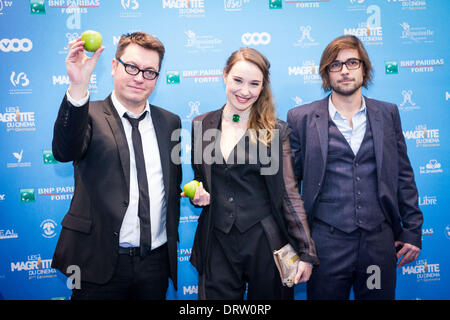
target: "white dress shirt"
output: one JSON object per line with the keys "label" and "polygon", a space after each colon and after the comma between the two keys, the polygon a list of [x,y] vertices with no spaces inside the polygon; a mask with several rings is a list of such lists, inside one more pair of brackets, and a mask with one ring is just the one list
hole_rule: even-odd
{"label": "white dress shirt", "polygon": [[341,115],[332,102],[331,96],[330,94],[328,108],[330,117],[333,121],[346,140],[350,146],[355,156],[356,156],[362,143],[366,130],[366,106],[364,98],[362,96],[362,101],[361,108],[352,118],[353,128],[351,127],[348,119]]}
{"label": "white dress shirt", "polygon": [[[150,214],[152,238],[152,250],[167,242],[166,225],[166,207],[164,186],[162,169],[158,145],[156,135],[151,116],[151,112],[148,101],[144,110],[141,114],[136,115],[127,110],[117,99],[113,90],[111,97],[113,104],[121,118],[125,133],[130,155],[130,195],[129,204],[121,226],[119,238],[119,245],[122,247],[139,247],[140,243],[140,223],[138,215],[139,190],[138,185],[136,165],[133,145],[132,140],[132,128],[130,122],[122,116],[126,113],[133,118],[139,118],[143,112],[148,111],[144,119],[139,122],[139,129],[142,141],[148,184],[150,204]],[[67,91],[66,95],[69,102],[75,106],[80,106],[86,103],[90,95],[78,101],[74,100]]]}

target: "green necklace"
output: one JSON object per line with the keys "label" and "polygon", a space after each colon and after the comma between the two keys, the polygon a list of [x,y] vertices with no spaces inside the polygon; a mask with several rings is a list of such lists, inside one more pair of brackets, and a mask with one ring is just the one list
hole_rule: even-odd
{"label": "green necklace", "polygon": [[231,112],[225,109],[223,111],[223,117],[228,120],[233,122],[234,123],[238,123],[242,120],[248,120],[250,112],[240,115],[235,113],[231,113]]}

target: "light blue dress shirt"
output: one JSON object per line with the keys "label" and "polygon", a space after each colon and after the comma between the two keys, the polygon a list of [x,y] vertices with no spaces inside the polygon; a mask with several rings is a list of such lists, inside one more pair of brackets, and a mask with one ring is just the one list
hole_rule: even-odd
{"label": "light blue dress shirt", "polygon": [[352,118],[353,128],[351,127],[348,119],[341,115],[332,102],[331,96],[330,94],[328,108],[330,117],[333,121],[348,143],[352,150],[355,156],[358,152],[366,132],[366,123],[367,119],[366,114],[366,106],[364,98],[362,96],[362,101],[361,108]]}

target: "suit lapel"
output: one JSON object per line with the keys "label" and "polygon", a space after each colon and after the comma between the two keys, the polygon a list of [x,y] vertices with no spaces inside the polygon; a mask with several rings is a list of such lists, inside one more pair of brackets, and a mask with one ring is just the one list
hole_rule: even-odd
{"label": "suit lapel", "polygon": [[119,153],[120,161],[122,165],[122,170],[126,184],[126,189],[128,194],[130,188],[130,155],[125,133],[120,117],[117,112],[112,103],[111,96],[107,96],[109,97],[104,100],[104,108],[105,118],[109,125],[117,145],[117,148]]}
{"label": "suit lapel", "polygon": [[220,152],[220,145],[219,143],[220,139],[220,135],[215,135],[214,139],[208,140],[203,139],[207,130],[212,129],[219,129],[220,122],[222,115],[222,109],[214,111],[207,115],[204,119],[202,123],[202,139],[201,137],[202,145],[202,160],[206,182],[208,189],[206,190],[212,190],[211,179],[211,165],[210,161],[204,161],[204,154],[205,148],[209,147],[210,149],[212,143],[217,144],[213,149],[215,153],[212,158],[219,156],[221,157],[221,154],[217,154],[217,152]]}
{"label": "suit lapel", "polygon": [[378,107],[374,104],[373,104],[371,100],[364,98],[366,102],[367,113],[367,117],[371,127],[373,139],[375,155],[377,170],[377,176],[381,178],[381,171],[383,155],[383,137],[384,133],[383,128],[383,123],[381,119]]}
{"label": "suit lapel", "polygon": [[[283,143],[282,139],[285,132],[281,132],[282,128],[277,125],[274,137],[271,143],[266,147],[263,143],[258,140],[258,154],[261,154],[261,148],[268,149],[262,153],[267,153],[273,161],[278,161],[278,169],[275,174],[267,174],[263,175],[266,184],[267,190],[270,190],[269,195],[271,202],[275,208],[279,208],[283,197],[282,195],[284,191],[284,189],[274,186],[280,186],[285,185],[279,181],[283,179]],[[277,140],[278,148],[273,144]],[[262,168],[263,166],[258,158],[258,163],[260,163]],[[268,165],[275,165],[271,161]],[[272,154],[273,151],[278,153],[276,155]]]}
{"label": "suit lapel", "polygon": [[165,195],[166,201],[168,201],[168,196],[170,193],[169,187],[170,185],[170,157],[169,142],[171,138],[169,135],[168,125],[165,118],[164,118],[159,110],[155,108],[150,105],[152,121],[154,127],[157,140],[160,157],[163,176]]}
{"label": "suit lapel", "polygon": [[[320,145],[322,156],[322,169],[325,169],[328,151],[328,131],[329,121],[328,102],[329,96],[324,99],[320,101],[315,114],[315,123],[317,131],[319,137]],[[323,172],[321,172],[321,176],[323,176]]]}

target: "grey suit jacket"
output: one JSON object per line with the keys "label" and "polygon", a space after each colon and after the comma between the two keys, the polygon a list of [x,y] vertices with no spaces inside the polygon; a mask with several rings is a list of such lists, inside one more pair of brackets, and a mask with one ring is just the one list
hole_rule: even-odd
{"label": "grey suit jacket", "polygon": [[[418,204],[418,193],[414,178],[414,174],[408,157],[398,109],[396,105],[372,99],[365,98],[368,116],[372,129],[377,171],[378,197],[383,210],[393,228],[396,239],[416,246],[421,248],[421,239],[423,216]],[[292,131],[290,135],[291,146],[295,157],[295,173],[301,189],[306,211],[310,221],[314,216],[314,207],[324,179],[328,149],[328,96],[324,99],[291,109],[288,113],[287,122]]]}

